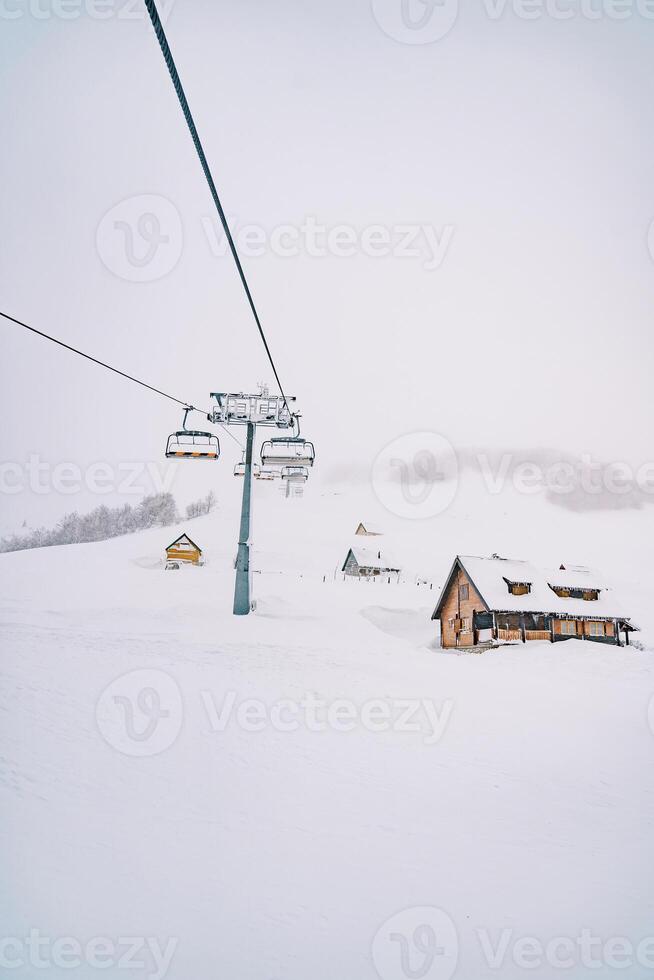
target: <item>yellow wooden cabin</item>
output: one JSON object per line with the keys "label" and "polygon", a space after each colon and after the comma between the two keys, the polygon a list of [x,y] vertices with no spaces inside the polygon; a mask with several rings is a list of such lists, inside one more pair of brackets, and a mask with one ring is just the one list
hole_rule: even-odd
{"label": "yellow wooden cabin", "polygon": [[166,569],[177,569],[183,564],[198,566],[203,565],[202,551],[185,532],[166,548]]}

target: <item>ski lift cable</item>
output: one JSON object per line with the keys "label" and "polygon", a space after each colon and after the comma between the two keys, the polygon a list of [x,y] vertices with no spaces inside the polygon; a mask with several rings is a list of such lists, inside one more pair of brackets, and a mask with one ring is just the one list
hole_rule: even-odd
{"label": "ski lift cable", "polygon": [[267,340],[228,223],[187,99],[154,0],[143,0],[147,9],[164,58],[206,179],[224,231],[240,278],[269,362],[286,408],[290,412],[288,402]]}
{"label": "ski lift cable", "polygon": [[[0,316],[29,331],[60,346],[65,349],[78,355],[126,379],[178,404],[191,411],[196,411],[209,417],[211,413],[198,409],[189,402],[181,400],[170,394],[128,374],[42,331],[0,310]],[[218,423],[234,441],[243,449],[242,444],[227,427]]]}

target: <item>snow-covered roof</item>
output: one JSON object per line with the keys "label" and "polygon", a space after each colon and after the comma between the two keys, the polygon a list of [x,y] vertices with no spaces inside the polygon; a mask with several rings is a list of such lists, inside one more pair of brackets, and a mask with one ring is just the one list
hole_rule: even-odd
{"label": "snow-covered roof", "polygon": [[184,532],[169,545],[167,547],[165,550],[169,550],[181,542],[185,541],[194,547],[197,551],[201,553],[202,551],[196,543]]}
{"label": "snow-covered roof", "polygon": [[361,520],[357,526],[357,532],[359,527],[363,527],[366,532],[371,535],[377,535],[381,536],[383,533],[380,527],[374,522],[366,520]]}
{"label": "snow-covered roof", "polygon": [[[625,618],[625,610],[613,591],[606,586],[604,578],[597,573],[579,566],[569,566],[564,570],[537,566],[529,562],[495,557],[458,556],[457,560],[467,573],[473,584],[490,610],[512,612],[536,612],[588,617]],[[580,589],[599,590],[599,599],[590,601],[578,598],[561,598],[554,592],[552,586]],[[529,583],[531,588],[529,593],[522,595],[512,595],[506,581],[513,583]]]}
{"label": "snow-covered roof", "polygon": [[606,588],[606,584],[602,575],[590,568],[582,566],[566,565],[562,568],[551,570],[549,580],[551,585],[567,588],[578,589],[602,589]]}
{"label": "snow-covered roof", "polygon": [[358,565],[364,567],[377,568],[387,570],[400,570],[401,566],[386,548],[382,548],[371,546],[361,546],[355,543],[348,551],[352,552]]}

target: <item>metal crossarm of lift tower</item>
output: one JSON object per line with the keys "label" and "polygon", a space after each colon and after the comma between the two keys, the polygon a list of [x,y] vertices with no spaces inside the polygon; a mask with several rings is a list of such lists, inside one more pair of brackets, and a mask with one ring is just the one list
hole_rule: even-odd
{"label": "metal crossarm of lift tower", "polygon": [[287,397],[272,395],[265,392],[256,394],[212,392],[210,396],[216,400],[217,405],[213,410],[211,418],[212,423],[233,424],[246,424],[251,423],[263,426],[272,426],[280,428],[291,428],[294,424],[294,417],[289,406],[296,401],[296,397]]}

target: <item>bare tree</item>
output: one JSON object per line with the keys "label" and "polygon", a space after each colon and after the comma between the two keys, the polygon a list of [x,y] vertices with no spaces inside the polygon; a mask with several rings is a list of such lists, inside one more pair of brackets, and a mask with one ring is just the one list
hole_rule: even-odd
{"label": "bare tree", "polygon": [[83,516],[75,512],[65,515],[53,529],[38,528],[26,534],[14,534],[0,539],[0,553],[66,544],[100,541],[156,526],[168,526],[177,520],[177,510],[174,498],[169,492],[146,496],[134,509],[128,503],[121,507],[111,508],[103,504]]}

